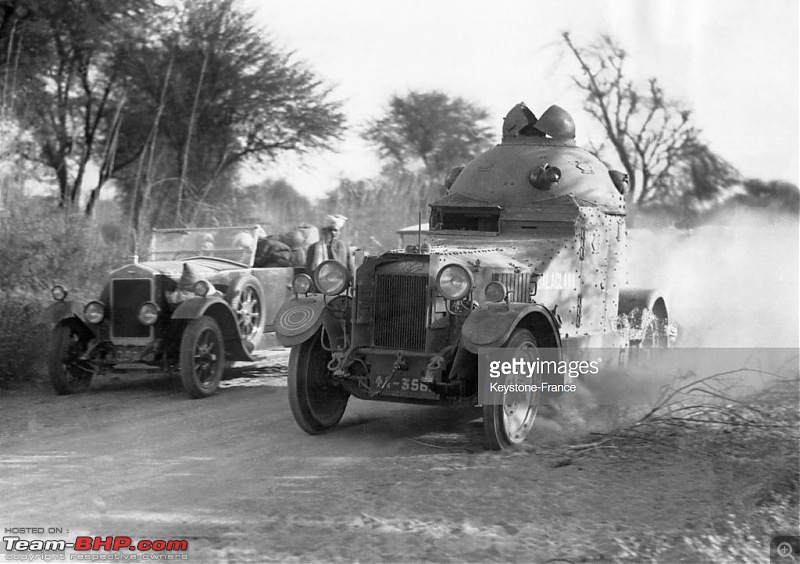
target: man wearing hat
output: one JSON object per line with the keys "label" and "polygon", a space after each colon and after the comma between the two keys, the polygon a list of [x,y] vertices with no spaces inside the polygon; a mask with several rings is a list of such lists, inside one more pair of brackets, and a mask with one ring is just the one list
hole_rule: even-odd
{"label": "man wearing hat", "polygon": [[347,243],[339,239],[340,231],[348,218],[340,215],[327,215],[320,229],[320,240],[310,246],[307,253],[306,270],[308,274],[312,274],[317,267],[326,260],[335,260],[346,266],[352,277],[355,273],[354,258]]}

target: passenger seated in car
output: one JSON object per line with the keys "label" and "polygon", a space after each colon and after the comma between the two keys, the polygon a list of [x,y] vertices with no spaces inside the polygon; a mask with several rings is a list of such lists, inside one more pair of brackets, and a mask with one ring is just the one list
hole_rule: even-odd
{"label": "passenger seated in car", "polygon": [[238,260],[240,262],[248,264],[253,250],[253,244],[254,246],[253,238],[248,232],[241,232],[234,239],[233,246],[238,252],[234,260]]}

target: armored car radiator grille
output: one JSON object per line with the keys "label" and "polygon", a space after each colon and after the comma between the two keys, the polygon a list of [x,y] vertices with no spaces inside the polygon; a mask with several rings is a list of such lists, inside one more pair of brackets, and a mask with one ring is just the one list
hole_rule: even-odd
{"label": "armored car radiator grille", "polygon": [[150,336],[151,327],[143,325],[137,319],[139,310],[142,304],[151,300],[151,287],[152,281],[147,279],[119,279],[111,281],[111,333],[112,337],[133,338],[146,338]]}
{"label": "armored car radiator grille", "polygon": [[374,345],[378,347],[419,351],[424,351],[427,321],[427,305],[426,292],[428,277],[390,274],[378,274],[375,283]]}
{"label": "armored car radiator grille", "polygon": [[517,302],[526,303],[530,301],[530,275],[526,273],[497,273],[493,275],[493,281],[498,281],[504,284],[510,293],[510,301]]}

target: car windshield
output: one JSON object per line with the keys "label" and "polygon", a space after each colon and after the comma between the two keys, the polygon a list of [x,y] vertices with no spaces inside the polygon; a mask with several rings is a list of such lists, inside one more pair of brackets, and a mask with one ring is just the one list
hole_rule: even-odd
{"label": "car windshield", "polygon": [[179,260],[195,256],[208,256],[226,259],[242,263],[249,266],[253,264],[254,255],[258,238],[264,234],[263,230],[257,226],[248,226],[244,227],[195,228],[177,229],[154,229],[149,252],[149,260],[153,261],[166,260]]}

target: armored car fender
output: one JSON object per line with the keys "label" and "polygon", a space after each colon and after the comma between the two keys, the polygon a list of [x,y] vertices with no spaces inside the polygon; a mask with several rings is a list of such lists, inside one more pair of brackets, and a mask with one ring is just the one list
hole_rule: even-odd
{"label": "armored car fender", "polygon": [[477,354],[479,348],[499,348],[504,344],[516,327],[529,329],[536,339],[538,347],[561,349],[561,341],[558,328],[558,321],[546,307],[540,304],[510,303],[508,304],[492,304],[480,306],[471,313],[464,323],[461,336],[463,345],[470,353]]}

